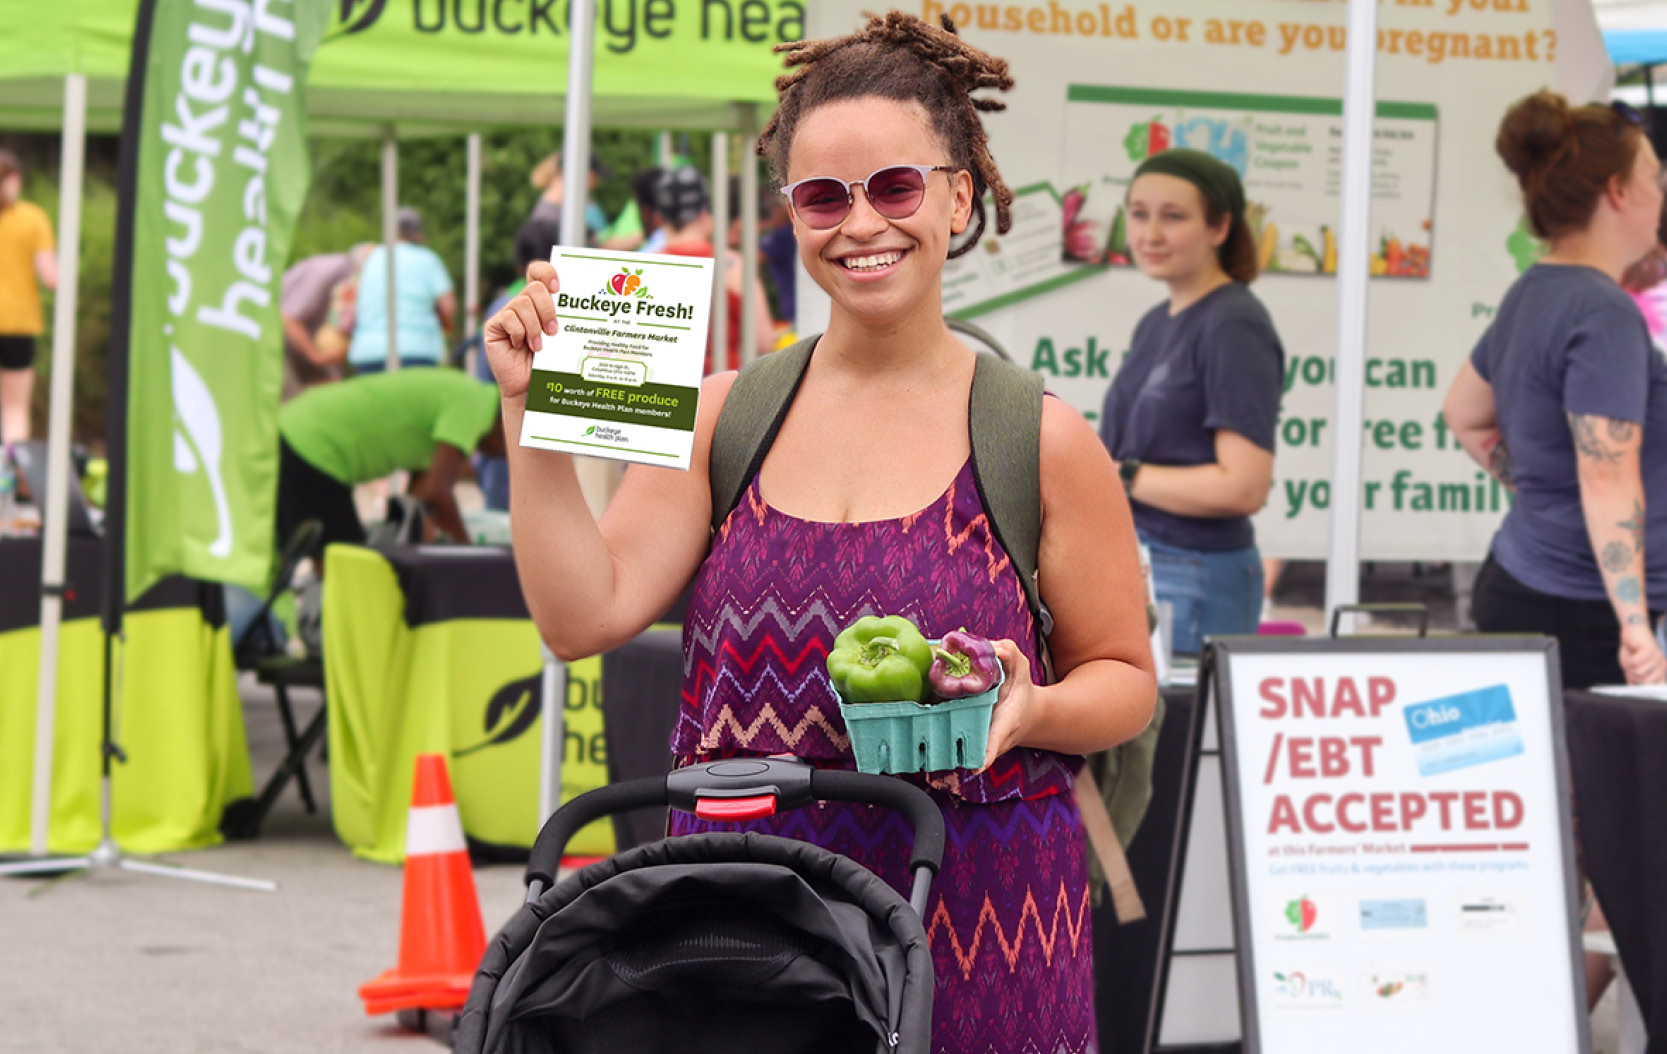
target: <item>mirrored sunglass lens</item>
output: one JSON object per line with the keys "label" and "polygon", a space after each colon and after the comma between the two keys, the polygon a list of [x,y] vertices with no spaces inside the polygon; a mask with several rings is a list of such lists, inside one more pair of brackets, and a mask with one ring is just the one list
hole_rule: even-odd
{"label": "mirrored sunglass lens", "polygon": [[814,225],[834,225],[848,212],[849,200],[847,189],[843,184],[831,179],[809,179],[794,189],[792,198],[794,206],[805,222]]}
{"label": "mirrored sunglass lens", "polygon": [[871,175],[867,182],[867,191],[870,199],[876,209],[884,214],[898,216],[910,214],[918,208],[924,193],[924,180],[922,174],[913,168],[897,167],[882,170]]}

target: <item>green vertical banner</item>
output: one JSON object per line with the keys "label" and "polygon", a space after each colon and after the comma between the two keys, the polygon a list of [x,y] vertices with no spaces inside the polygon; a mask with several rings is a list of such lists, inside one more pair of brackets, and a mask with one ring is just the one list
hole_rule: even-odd
{"label": "green vertical banner", "polygon": [[145,74],[134,195],[127,449],[126,596],[129,601],[169,572],[262,588],[269,572],[277,467],[276,417],[281,387],[282,336],[278,300],[285,260],[309,178],[303,107],[305,74],[332,10],[330,0],[170,0],[140,6],[151,18],[149,33],[135,34]]}

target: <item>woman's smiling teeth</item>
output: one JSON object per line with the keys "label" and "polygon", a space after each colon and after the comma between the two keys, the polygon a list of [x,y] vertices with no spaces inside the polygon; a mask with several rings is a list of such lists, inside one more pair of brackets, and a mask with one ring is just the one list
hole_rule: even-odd
{"label": "woman's smiling teeth", "polygon": [[878,254],[845,258],[839,261],[844,268],[855,271],[872,271],[886,267],[900,260],[904,254],[900,250]]}

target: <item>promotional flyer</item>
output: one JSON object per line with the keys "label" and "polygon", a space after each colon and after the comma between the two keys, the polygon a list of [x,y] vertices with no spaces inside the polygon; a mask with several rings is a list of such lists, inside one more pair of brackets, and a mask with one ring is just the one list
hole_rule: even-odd
{"label": "promotional flyer", "polygon": [[521,441],[526,446],[688,470],[713,299],[712,259],[556,247],[551,258],[561,278],[561,290],[554,294],[559,330],[535,356]]}

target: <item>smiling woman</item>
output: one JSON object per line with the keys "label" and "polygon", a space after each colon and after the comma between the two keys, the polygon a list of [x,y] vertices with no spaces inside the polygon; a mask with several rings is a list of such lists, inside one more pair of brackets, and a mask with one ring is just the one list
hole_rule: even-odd
{"label": "smiling woman", "polygon": [[[926,920],[935,975],[933,1051],[1097,1050],[1084,835],[1072,788],[1084,754],[1131,739],[1150,721],[1155,691],[1132,521],[1111,461],[1082,417],[1056,399],[1041,399],[1039,446],[1040,532],[1034,567],[1052,632],[1033,614],[1015,564],[993,525],[972,463],[969,419],[977,355],[951,333],[941,314],[945,261],[973,248],[987,225],[985,198],[993,200],[997,230],[1007,230],[1012,196],[991,158],[978,112],[1002,106],[973,92],[1011,87],[1005,63],[966,44],[952,31],[894,11],[847,37],[789,45],[778,111],[758,144],[787,193],[802,264],[833,302],[828,331],[803,350],[808,362],[776,427],[748,430],[756,451],[740,502],[712,531],[712,437],[733,387],[762,373],[714,375],[704,384],[689,473],[633,466],[599,526],[585,509],[568,456],[524,449],[513,452],[513,528],[523,589],[546,641],[562,656],[588,655],[635,635],[689,586],[683,701],[671,745],[678,764],[789,752],[826,769],[856,764],[823,664],[803,659],[830,651],[836,631],[867,615],[903,615],[935,639],[964,627],[993,641],[1004,670],[982,766],[925,774],[950,836]],[[865,807],[832,805],[749,822],[746,828],[810,841],[842,853],[906,890],[910,836],[904,821]],[[518,430],[533,352],[554,325],[555,271],[542,262],[530,268],[528,289],[487,324],[485,341],[505,399],[506,427]],[[673,834],[710,830],[715,822],[674,813]]]}

